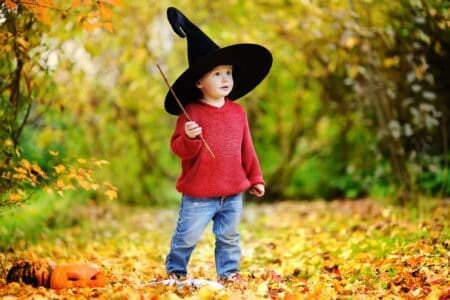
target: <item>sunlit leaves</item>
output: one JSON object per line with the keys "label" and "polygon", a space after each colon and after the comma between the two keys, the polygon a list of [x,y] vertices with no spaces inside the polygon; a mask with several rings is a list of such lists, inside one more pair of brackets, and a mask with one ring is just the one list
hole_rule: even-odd
{"label": "sunlit leaves", "polygon": [[[71,7],[75,9],[82,6],[86,7],[93,8],[91,11],[84,15],[79,15],[78,20],[86,30],[91,31],[97,28],[103,28],[109,31],[112,31],[112,24],[111,20],[112,16],[112,7],[120,5],[120,0],[101,0],[97,1],[85,0],[73,0]],[[49,17],[49,11],[57,11],[61,14],[66,14],[67,7],[62,8],[54,4],[52,0],[37,0],[33,1],[15,0],[6,0],[5,2],[6,8],[12,11],[17,10],[20,5],[32,12],[38,20],[45,24],[49,25],[53,20]]]}
{"label": "sunlit leaves", "polygon": [[85,0],[72,0],[72,8],[76,9],[83,5],[88,6],[94,7],[94,9],[86,14],[83,14],[78,17],[78,21],[82,24],[84,29],[88,31],[92,31],[98,28],[103,28],[110,32],[114,31],[113,30],[112,21],[112,7],[120,5],[120,0],[101,0],[97,1]]}
{"label": "sunlit leaves", "polygon": [[47,25],[51,23],[51,19],[48,14],[48,9],[56,9],[52,0],[37,0],[32,1],[24,0],[5,0],[5,4],[8,9],[12,10],[16,10],[18,7],[20,5],[33,12],[37,19]]}
{"label": "sunlit leaves", "polygon": [[99,183],[95,178],[95,171],[108,164],[107,160],[99,160],[79,158],[74,162],[67,164],[59,163],[53,166],[53,170],[45,171],[36,163],[32,163],[26,159],[21,159],[16,166],[2,173],[1,179],[7,181],[14,180],[16,186],[0,198],[0,206],[5,206],[20,203],[26,201],[32,191],[38,189],[43,189],[50,193],[54,192],[61,196],[65,196],[65,191],[71,190],[82,189],[86,191],[98,191],[103,193],[107,199],[113,200],[117,198],[117,188],[109,182]]}
{"label": "sunlit leaves", "polygon": [[100,168],[109,162],[102,160],[88,160],[81,158],[77,159],[79,166],[74,165],[72,164],[66,168],[67,167],[61,164],[54,167],[56,174],[58,174],[58,179],[54,187],[50,186],[48,190],[51,191],[53,190],[60,195],[63,196],[65,190],[75,190],[77,185],[85,191],[94,191],[101,190],[108,199],[112,200],[117,198],[117,188],[108,182],[98,183],[94,178],[94,168]]}

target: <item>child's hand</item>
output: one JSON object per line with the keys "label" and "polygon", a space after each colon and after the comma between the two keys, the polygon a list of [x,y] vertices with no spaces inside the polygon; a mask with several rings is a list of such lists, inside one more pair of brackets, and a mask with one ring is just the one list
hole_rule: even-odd
{"label": "child's hand", "polygon": [[258,197],[262,197],[265,193],[265,186],[263,184],[259,183],[251,187],[249,192],[254,195]]}
{"label": "child's hand", "polygon": [[187,136],[191,139],[193,139],[200,135],[201,135],[202,129],[196,122],[192,121],[189,121],[185,123],[185,132]]}

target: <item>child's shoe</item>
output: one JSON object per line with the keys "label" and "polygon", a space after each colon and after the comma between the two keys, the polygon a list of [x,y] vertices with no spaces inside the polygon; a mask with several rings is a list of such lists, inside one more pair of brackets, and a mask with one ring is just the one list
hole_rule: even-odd
{"label": "child's shoe", "polygon": [[231,284],[233,285],[242,286],[247,284],[247,281],[241,277],[240,273],[236,272],[229,274],[226,278],[220,277],[222,278],[219,278],[218,282],[223,285],[227,285]]}
{"label": "child's shoe", "polygon": [[176,286],[178,285],[185,280],[186,280],[186,276],[180,275],[182,274],[172,273],[168,273],[167,277],[168,278],[159,282],[163,284],[163,285],[172,286]]}
{"label": "child's shoe", "polygon": [[178,281],[182,281],[186,280],[186,276],[176,273],[172,272],[170,273],[168,273],[168,279]]}

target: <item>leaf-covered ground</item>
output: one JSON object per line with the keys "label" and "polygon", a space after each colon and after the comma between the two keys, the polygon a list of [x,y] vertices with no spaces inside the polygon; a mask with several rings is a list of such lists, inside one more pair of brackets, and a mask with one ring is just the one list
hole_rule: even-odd
{"label": "leaf-covered ground", "polygon": [[[53,239],[49,240],[43,239],[35,245],[18,245],[15,249],[1,255],[0,297],[7,299],[51,298],[56,299],[86,298],[111,299],[306,299],[450,299],[450,227],[449,202],[441,202],[428,213],[412,215],[393,208],[383,208],[370,201],[337,201],[332,203],[316,202],[306,203],[282,202],[272,205],[255,206],[250,204],[246,206],[241,229],[241,238],[243,250],[241,269],[247,284],[216,290],[204,287],[194,291],[163,286],[153,287],[145,284],[152,280],[165,277],[164,262],[177,213],[175,209],[131,208],[110,204],[106,206],[89,205],[73,212],[79,221]],[[90,261],[102,265],[107,272],[107,284],[105,288],[95,289],[71,289],[58,291],[5,282],[6,271],[15,260],[34,258],[49,258],[59,264]],[[212,228],[208,228],[191,259],[189,277],[215,280]]]}

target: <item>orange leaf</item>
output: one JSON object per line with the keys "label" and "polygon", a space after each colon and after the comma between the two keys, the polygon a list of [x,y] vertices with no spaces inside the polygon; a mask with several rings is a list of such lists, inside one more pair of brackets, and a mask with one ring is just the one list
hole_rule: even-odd
{"label": "orange leaf", "polygon": [[439,300],[445,300],[450,299],[450,288],[448,288],[440,295]]}
{"label": "orange leaf", "polygon": [[80,6],[81,5],[81,1],[79,0],[72,0],[72,4],[71,6],[72,8],[76,8]]}
{"label": "orange leaf", "polygon": [[102,27],[108,31],[109,32],[113,32],[113,27],[111,22],[104,22],[102,25]]}
{"label": "orange leaf", "polygon": [[112,10],[108,7],[104,5],[100,5],[99,3],[99,6],[100,16],[105,19],[110,19],[112,15]]}
{"label": "orange leaf", "polygon": [[121,4],[120,2],[122,1],[118,0],[99,0],[100,3],[105,3],[110,4],[116,6],[120,5]]}
{"label": "orange leaf", "polygon": [[426,282],[431,285],[438,285],[444,283],[446,280],[444,278],[440,277],[430,277],[432,278],[427,278]]}
{"label": "orange leaf", "polygon": [[100,25],[96,24],[91,24],[87,22],[84,22],[83,25],[83,27],[86,31],[91,32],[100,27]]}
{"label": "orange leaf", "polygon": [[5,3],[5,4],[7,8],[7,9],[12,10],[17,8],[17,4],[14,1],[10,0],[6,0]]}
{"label": "orange leaf", "polygon": [[81,5],[85,5],[87,6],[91,4],[91,0],[72,0],[72,7],[75,8],[79,7]]}
{"label": "orange leaf", "polygon": [[22,196],[18,194],[14,193],[11,193],[9,196],[8,201],[13,203],[22,200]]}
{"label": "orange leaf", "polygon": [[52,0],[35,0],[37,1],[27,2],[22,3],[25,7],[33,12],[38,20],[45,24],[50,24],[50,19],[47,14],[47,10],[55,7]]}
{"label": "orange leaf", "polygon": [[286,293],[284,297],[284,300],[297,300],[301,299],[299,295],[292,294],[290,293]]}
{"label": "orange leaf", "polygon": [[418,266],[422,259],[422,256],[413,256],[409,257],[406,261],[406,262],[409,266],[414,268],[414,267]]}

